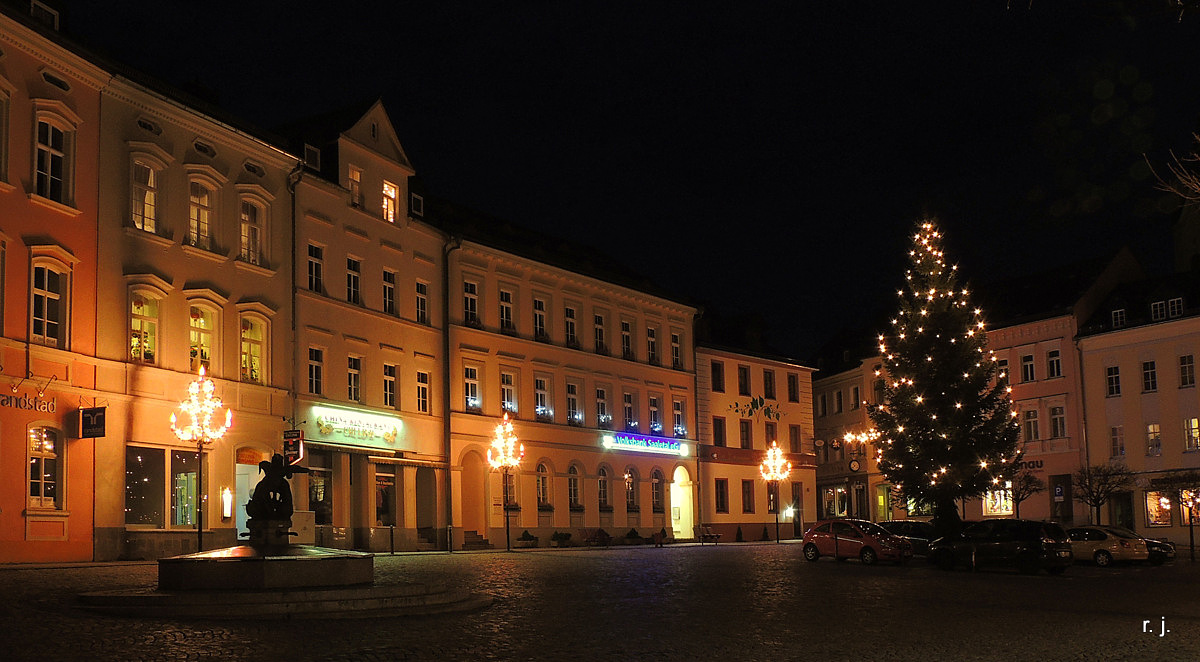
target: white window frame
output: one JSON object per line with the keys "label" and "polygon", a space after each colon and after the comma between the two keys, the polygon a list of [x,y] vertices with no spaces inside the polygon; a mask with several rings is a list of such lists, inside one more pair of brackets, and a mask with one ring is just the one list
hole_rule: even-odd
{"label": "white window frame", "polygon": [[514,292],[510,289],[502,289],[498,290],[499,318],[499,323],[501,331],[510,332],[515,332],[516,329],[513,317],[514,313]]}
{"label": "white window frame", "polygon": [[564,341],[567,346],[574,347],[578,347],[579,342],[577,334],[576,307],[572,306],[564,306]]}
{"label": "white window frame", "polygon": [[466,411],[478,413],[482,411],[482,403],[479,386],[480,382],[479,367],[474,365],[465,365],[463,369],[463,387],[464,407]]}
{"label": "white window frame", "polygon": [[1194,355],[1190,354],[1179,356],[1180,376],[1180,388],[1194,387],[1196,383],[1195,372],[1195,366]]}
{"label": "white window frame", "polygon": [[1027,409],[1022,412],[1022,430],[1023,440],[1026,442],[1040,441],[1039,413],[1037,409]]}
{"label": "white window frame", "polygon": [[1184,452],[1189,452],[1200,451],[1200,418],[1194,417],[1185,417],[1182,422],[1183,423],[1184,443]]}
{"label": "white window frame", "polygon": [[646,330],[647,350],[647,363],[658,365],[659,359],[657,345],[657,327],[647,326]]}
{"label": "white window frame", "polygon": [[601,312],[595,312],[593,316],[594,326],[594,349],[597,354],[607,354],[608,352],[606,337],[606,314]]}
{"label": "white window frame", "polygon": [[670,334],[671,342],[671,346],[672,368],[682,370],[684,367],[682,356],[682,338],[680,333],[673,332]]}
{"label": "white window frame", "polygon": [[265,245],[266,246],[268,207],[264,201],[259,198],[243,194],[239,198],[239,260],[254,265],[264,265],[266,261]]}
{"label": "white window frame", "polygon": [[[64,260],[70,254],[56,246],[40,247],[30,247],[31,258],[29,275],[30,293],[29,328],[30,342],[61,349],[69,349],[71,334],[71,321],[73,282],[73,265]],[[57,291],[37,287],[36,277],[38,269],[43,269],[47,274],[52,271],[58,275],[59,287]],[[47,301],[57,301],[58,314],[57,319],[51,320],[47,312]],[[55,326],[58,332],[52,335],[46,332],[52,322]],[[43,311],[42,316],[35,315],[40,300]],[[41,322],[42,332],[37,331],[38,322]],[[48,274],[45,281],[49,283]]]}
{"label": "white window frame", "polygon": [[[65,455],[67,448],[65,436],[61,430],[48,425],[35,425],[29,427],[25,446],[27,456],[29,471],[26,475],[26,492],[27,506],[32,510],[63,510],[66,502],[64,492],[66,473]],[[54,467],[52,477],[45,469],[47,461],[51,461]],[[47,449],[47,436],[52,437]],[[52,490],[45,489],[48,484],[52,484]],[[37,485],[37,495],[33,494]],[[53,496],[47,496],[48,491]]]}
{"label": "white window frame", "polygon": [[1168,300],[1167,304],[1168,310],[1167,314],[1169,318],[1175,318],[1180,317],[1183,313],[1183,297],[1176,297]]}
{"label": "white window frame", "polygon": [[1110,426],[1110,457],[1124,457],[1126,452],[1123,425]]}
{"label": "white window frame", "polygon": [[381,215],[382,219],[390,223],[395,223],[398,213],[399,187],[390,181],[384,180],[381,189]]}
{"label": "white window frame", "polygon": [[1157,392],[1157,372],[1155,360],[1142,361],[1143,383],[1143,393]]}
{"label": "white window frame", "polygon": [[1161,321],[1167,319],[1166,305],[1166,301],[1156,301],[1151,303],[1151,321]]}
{"label": "white window frame", "polygon": [[362,385],[361,378],[363,367],[363,356],[350,353],[347,357],[347,400],[351,402],[362,402]]}
{"label": "white window frame", "polygon": [[346,301],[351,304],[362,305],[361,279],[362,275],[362,259],[355,256],[348,255],[346,259]]}
{"label": "white window frame", "polygon": [[568,424],[576,426],[583,424],[584,413],[580,405],[579,395],[581,388],[578,382],[567,382],[565,386],[567,409],[567,416]]}
{"label": "white window frame", "polygon": [[188,178],[188,196],[189,222],[187,234],[187,245],[204,250],[213,250],[213,229],[216,221],[217,197],[217,187],[209,179],[193,175]]}
{"label": "white window frame", "polygon": [[383,363],[383,376],[382,389],[383,403],[385,407],[396,408],[396,402],[397,365],[393,363]]}
{"label": "white window frame", "polygon": [[396,280],[397,274],[394,270],[384,269],[382,273],[382,300],[381,311],[387,315],[397,315],[396,296]]}
{"label": "white window frame", "polygon": [[307,276],[308,290],[313,292],[324,293],[323,269],[325,248],[323,245],[309,242],[307,252]]}
{"label": "white window frame", "polygon": [[553,422],[554,412],[550,396],[551,390],[551,379],[547,376],[543,375],[534,377],[534,391],[535,399],[534,403],[535,411],[535,416],[539,421],[546,422]]}
{"label": "white window frame", "polygon": [[1162,448],[1161,427],[1159,423],[1146,423],[1145,427],[1146,431],[1146,456],[1161,456],[1162,452]]}
{"label": "white window frame", "polygon": [[[217,305],[202,299],[193,299],[188,301],[188,347],[189,371],[196,372],[202,364],[207,373],[215,376],[212,367],[217,358],[221,355],[218,346],[220,340],[221,318],[221,309]],[[205,345],[200,341],[207,340],[208,358],[204,359],[199,352],[193,357],[192,352],[196,347]],[[202,326],[197,326],[193,321],[198,319],[203,320],[206,314],[211,324],[211,328],[206,329]],[[195,311],[199,311],[201,318],[194,317]]]}
{"label": "white window frame", "polygon": [[[160,208],[160,180],[166,165],[157,159],[152,159],[142,154],[136,154],[131,158],[130,169],[130,223],[134,228],[153,234],[158,233],[158,223]],[[139,168],[144,168],[148,174],[146,182],[140,182],[137,175]]]}
{"label": "white window frame", "polygon": [[417,280],[415,284],[415,321],[419,324],[429,324],[428,299],[428,291],[429,283]]}
{"label": "white window frame", "polygon": [[1051,426],[1051,438],[1064,438],[1068,436],[1065,410],[1065,406],[1061,405],[1054,405],[1049,407],[1049,414]]}
{"label": "white window frame", "polygon": [[502,412],[507,412],[515,416],[518,414],[518,390],[516,377],[516,373],[510,370],[504,370],[500,372],[500,385],[501,407]]}
{"label": "white window frame", "polygon": [[416,410],[420,413],[430,414],[430,382],[431,376],[428,371],[417,371],[415,376],[416,386]]}
{"label": "white window frame", "polygon": [[[75,209],[75,168],[77,132],[80,119],[61,102],[35,98],[35,113],[32,139],[34,158],[30,183],[32,195],[71,209]],[[57,159],[59,168],[57,179],[59,186],[58,195],[54,195],[53,184],[56,177],[53,163]],[[46,127],[51,142],[43,143],[40,134],[43,123]],[[53,145],[53,131],[61,133],[62,142],[60,146]],[[43,158],[50,162],[47,168],[43,166]]]}
{"label": "white window frame", "polygon": [[362,185],[362,178],[363,170],[353,165],[348,165],[347,180],[347,186],[350,196],[350,206],[357,208],[362,208],[363,204]]}
{"label": "white window frame", "polygon": [[1107,397],[1117,397],[1121,395],[1121,390],[1119,366],[1106,366],[1106,393]]}
{"label": "white window frame", "polygon": [[1111,311],[1111,324],[1112,328],[1121,328],[1125,326],[1127,320],[1126,311],[1123,307],[1119,309],[1115,309]]}
{"label": "white window frame", "polygon": [[686,407],[684,401],[680,399],[673,399],[672,403],[673,419],[673,430],[675,438],[686,438],[688,433],[685,412]]}
{"label": "white window frame", "polygon": [[[239,316],[239,375],[242,382],[258,384],[268,384],[269,378],[270,320],[264,315],[252,312],[242,312]],[[261,332],[261,339],[256,339],[246,334],[257,325]],[[256,356],[258,360],[257,376],[254,371],[253,360]]]}
{"label": "white window frame", "polygon": [[323,372],[325,353],[325,348],[316,346],[308,346],[308,359],[307,363],[308,371],[308,393],[315,395],[323,395]]}
{"label": "white window frame", "polygon": [[533,300],[533,328],[534,338],[540,340],[544,340],[548,339],[546,314],[547,300],[544,298],[535,297]]}
{"label": "white window frame", "polygon": [[[130,289],[127,313],[129,330],[129,360],[134,363],[149,365],[157,365],[162,355],[162,331],[161,327],[162,303],[165,298],[161,293],[141,286]],[[150,358],[145,357],[147,345],[151,347]],[[151,305],[154,311],[151,315],[147,310]],[[153,339],[147,343],[147,334]]]}
{"label": "white window frame", "polygon": [[465,324],[472,325],[479,325],[481,322],[479,315],[479,306],[478,281],[463,279],[463,320]]}

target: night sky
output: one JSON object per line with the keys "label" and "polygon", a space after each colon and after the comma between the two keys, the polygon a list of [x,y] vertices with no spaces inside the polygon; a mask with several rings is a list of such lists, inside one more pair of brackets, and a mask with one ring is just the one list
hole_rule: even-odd
{"label": "night sky", "polygon": [[1186,152],[1200,123],[1200,10],[1178,19],[1164,1],[1043,0],[924,2],[758,2],[320,3],[249,2],[157,3],[138,0],[114,3],[66,2],[66,28],[89,47],[189,90],[210,89],[229,112],[267,129],[296,118],[381,97],[426,188],[438,196],[599,250],[707,311],[706,315],[753,329],[759,317],[771,350],[808,361],[824,343],[849,333],[868,336],[893,309],[913,225],[927,213],[941,219],[951,260],[972,283],[1030,272],[1128,245],[1152,268],[1169,263],[1169,233],[1178,203],[1157,190],[1144,158],[1160,168],[1171,150]]}

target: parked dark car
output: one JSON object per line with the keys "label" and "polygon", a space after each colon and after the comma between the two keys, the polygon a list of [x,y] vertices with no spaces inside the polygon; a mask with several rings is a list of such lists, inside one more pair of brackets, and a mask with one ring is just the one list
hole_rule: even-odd
{"label": "parked dark car", "polygon": [[904,538],[911,543],[914,556],[928,556],[929,545],[935,537],[933,525],[928,522],[920,520],[892,520],[877,523],[883,528],[893,534]]}
{"label": "parked dark car", "polygon": [[1175,543],[1165,540],[1147,538],[1127,528],[1114,525],[1104,525],[1105,529],[1111,531],[1116,535],[1127,536],[1143,540],[1146,544],[1149,562],[1153,565],[1160,565],[1169,560],[1174,560],[1176,556],[1176,548]]}
{"label": "parked dark car", "polygon": [[1024,573],[1034,573],[1043,568],[1052,574],[1062,574],[1073,561],[1073,553],[1067,534],[1059,524],[1015,519],[990,519],[970,524],[958,534],[936,539],[930,545],[930,559],[942,569],[949,570],[960,564],[974,570],[986,566],[1014,567]]}
{"label": "parked dark car", "polygon": [[902,563],[912,557],[912,548],[910,543],[901,537],[893,535],[876,524],[865,520],[849,519],[816,521],[806,532],[803,539],[803,553],[806,560],[815,562],[822,556],[831,556],[838,561],[857,557],[866,565],[874,564],[879,559]]}

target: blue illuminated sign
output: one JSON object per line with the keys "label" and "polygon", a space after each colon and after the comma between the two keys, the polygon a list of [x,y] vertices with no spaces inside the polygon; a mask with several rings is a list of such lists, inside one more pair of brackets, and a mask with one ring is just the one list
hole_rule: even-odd
{"label": "blue illuminated sign", "polygon": [[602,444],[606,449],[631,451],[671,455],[686,457],[689,453],[688,444],[669,438],[646,436],[628,433],[615,433],[602,436]]}

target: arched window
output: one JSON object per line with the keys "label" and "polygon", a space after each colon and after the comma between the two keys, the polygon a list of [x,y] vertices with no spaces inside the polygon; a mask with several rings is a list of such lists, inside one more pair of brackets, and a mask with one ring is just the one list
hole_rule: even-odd
{"label": "arched window", "polygon": [[651,474],[652,492],[652,508],[654,513],[660,513],[664,512],[665,496],[665,481],[662,473],[659,469],[654,469]]}
{"label": "arched window", "polygon": [[638,494],[638,477],[636,469],[632,466],[628,466],[625,471],[624,477],[626,489],[625,493],[626,507],[626,511],[635,512],[639,509],[637,494]]}
{"label": "arched window", "polygon": [[72,264],[69,255],[57,246],[31,246],[30,337],[32,342],[62,349],[68,349]]}
{"label": "arched window", "polygon": [[159,317],[159,300],[145,292],[133,291],[130,297],[130,357],[131,361],[153,365],[157,363],[159,337],[158,333]]}
{"label": "arched window", "polygon": [[577,510],[582,509],[582,504],[580,498],[579,470],[574,464],[568,467],[568,491],[569,507],[573,510]]}
{"label": "arched window", "polygon": [[257,316],[249,315],[242,315],[240,325],[240,381],[262,384],[266,379],[265,373],[266,359],[265,355],[267,332],[267,321]]}
{"label": "arched window", "polygon": [[539,463],[536,468],[537,478],[537,485],[536,483],[538,507],[550,505],[550,479],[547,467],[544,463]]}
{"label": "arched window", "polygon": [[610,504],[609,493],[609,473],[607,468],[601,467],[598,471],[598,503],[601,511],[611,511],[612,508]]}
{"label": "arched window", "polygon": [[60,434],[54,429],[42,427],[35,427],[29,429],[29,507],[39,509],[62,509],[60,482],[62,473],[61,461]]}
{"label": "arched window", "polygon": [[202,366],[206,372],[211,372],[211,361],[214,354],[214,330],[217,326],[218,314],[209,307],[193,303],[189,307],[189,370],[195,374]]}

